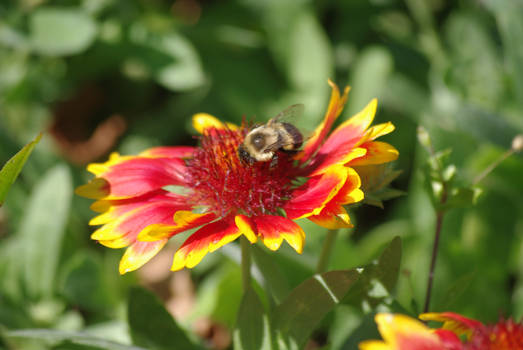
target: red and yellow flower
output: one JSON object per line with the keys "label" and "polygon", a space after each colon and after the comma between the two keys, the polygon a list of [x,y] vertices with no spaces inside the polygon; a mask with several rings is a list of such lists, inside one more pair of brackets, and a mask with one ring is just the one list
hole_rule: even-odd
{"label": "red and yellow flower", "polygon": [[[421,322],[408,316],[396,314],[378,314],[375,318],[380,333],[384,341],[365,341],[359,344],[360,350],[523,350],[523,323],[516,323],[511,320],[501,320],[495,325],[485,325],[478,321],[450,312],[442,313],[428,313],[420,315],[421,320],[444,322],[440,329],[431,329]],[[464,337],[463,342],[460,337]]]}
{"label": "red and yellow flower", "polygon": [[246,125],[238,126],[222,122],[206,113],[193,116],[193,126],[201,134],[199,147],[158,147],[147,150],[136,156],[122,156],[114,152],[106,163],[90,164],[87,169],[96,176],[89,183],[78,188],[77,194],[96,200],[90,208],[101,214],[89,221],[91,225],[102,225],[91,235],[93,239],[110,248],[128,247],[120,263],[120,273],[135,270],[152,258],[172,237],[188,230],[199,228],[187,238],[175,254],[172,271],[197,265],[207,253],[213,251],[243,235],[252,243],[261,240],[270,250],[277,250],[284,240],[298,252],[302,253],[305,237],[304,231],[293,221],[304,217],[326,228],[352,227],[351,221],[344,206],[361,201],[364,196],[359,175],[352,167],[389,162],[397,158],[398,151],[387,143],[375,141],[377,137],[390,133],[394,128],[390,122],[370,127],[376,111],[377,101],[373,100],[360,112],[328,134],[346,102],[349,88],[341,95],[336,85],[330,82],[332,93],[325,117],[299,153],[293,156],[281,153],[276,164],[261,161],[251,165],[240,162],[237,150],[249,130]]}

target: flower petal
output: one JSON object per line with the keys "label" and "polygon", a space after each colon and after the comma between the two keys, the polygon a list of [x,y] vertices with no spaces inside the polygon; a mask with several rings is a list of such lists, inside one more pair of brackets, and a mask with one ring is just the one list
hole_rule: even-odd
{"label": "flower petal", "polygon": [[434,321],[443,322],[442,328],[448,330],[452,331],[459,335],[465,334],[467,337],[471,335],[474,330],[480,329],[484,327],[482,323],[478,321],[471,319],[455,313],[449,312],[444,312],[440,313],[426,313],[419,315],[419,319],[426,321]]}
{"label": "flower petal", "polygon": [[80,186],[75,189],[75,194],[86,198],[93,199],[100,199],[105,197],[109,195],[110,191],[110,186],[108,181],[102,178],[94,178],[86,184]]}
{"label": "flower petal", "polygon": [[420,349],[431,350],[445,350],[437,335],[433,334],[429,328],[419,321],[404,315],[395,314],[386,314],[382,313],[375,316],[375,320],[378,325],[379,331],[384,341],[383,342],[373,341],[366,341],[359,344],[360,350],[375,350],[379,349],[400,350],[416,350]]}
{"label": "flower petal", "polygon": [[136,242],[132,244],[129,248],[127,248],[120,262],[119,269],[119,273],[123,275],[128,272],[133,271],[141,267],[159,252],[169,240],[165,239],[166,240],[162,240],[154,242]]}
{"label": "flower petal", "polygon": [[330,229],[349,228],[353,227],[353,224],[351,223],[349,215],[344,207],[337,205],[330,208],[324,208],[320,214],[310,216],[306,219],[308,219],[320,226]]}
{"label": "flower petal", "polygon": [[87,170],[95,175],[98,175],[103,173],[113,166],[127,160],[134,158],[136,156],[121,156],[118,152],[114,152],[110,154],[109,158],[106,162],[102,163],[91,163],[87,166]]}
{"label": "flower petal", "polygon": [[100,167],[96,164],[96,169],[92,172],[96,172],[98,177],[92,180],[87,184],[77,188],[75,193],[89,198],[100,199],[122,199],[139,196],[144,194],[161,188],[168,185],[185,185],[184,176],[186,172],[185,162],[179,158],[156,158],[134,157],[127,157],[125,160],[114,163],[110,160],[111,165]]}
{"label": "flower petal", "polygon": [[184,210],[179,210],[174,215],[173,220],[176,225],[155,224],[145,227],[139,234],[137,238],[140,241],[150,242],[162,239],[167,239],[177,234],[210,222],[216,218],[215,213],[207,213],[199,214]]}
{"label": "flower petal", "polygon": [[368,151],[361,157],[352,160],[346,165],[355,166],[375,164],[381,164],[393,161],[398,158],[399,152],[391,145],[387,143],[378,141],[371,141],[363,144],[358,147],[364,148]]}
{"label": "flower petal", "polygon": [[[157,224],[172,225],[174,213],[181,209],[186,209],[187,206],[181,208],[176,202],[166,201],[155,201],[150,203],[145,203],[115,217],[115,214],[119,210],[109,211],[92,220],[91,224],[97,224],[101,222],[106,222],[103,226],[96,230],[91,236],[92,239],[100,241],[100,243],[110,247],[115,248],[129,245],[135,242],[138,235],[143,229],[152,224]],[[114,218],[110,221],[107,217]]]}
{"label": "flower petal", "polygon": [[370,140],[374,140],[377,138],[390,133],[395,130],[395,129],[394,125],[390,122],[385,122],[387,123],[383,123],[375,125],[371,127],[367,130],[365,135],[362,141],[362,143]]}
{"label": "flower petal", "polygon": [[279,249],[284,239],[296,252],[302,254],[305,240],[305,234],[302,228],[293,221],[281,216],[276,216],[267,215],[263,216],[257,216],[252,218],[255,224],[257,233],[265,245],[266,246],[273,251]]}
{"label": "flower petal", "polygon": [[357,172],[351,168],[347,168],[347,179],[344,185],[337,193],[325,206],[319,214],[310,216],[307,218],[323,227],[330,229],[354,227],[351,223],[350,218],[346,210],[342,205],[354,203],[361,201],[364,197],[363,191],[360,189],[361,181]]}
{"label": "flower petal", "polygon": [[167,202],[182,209],[188,207],[187,202],[187,197],[163,190],[153,191],[142,196],[119,200],[99,200],[94,202],[90,207],[91,210],[102,214],[95,217],[89,222],[89,225],[102,225],[106,223],[119,218],[124,214],[130,211],[143,206],[149,203],[160,202]]}
{"label": "flower petal", "polygon": [[255,224],[252,219],[244,215],[236,215],[235,219],[235,223],[238,228],[247,238],[252,244],[256,243],[257,239],[256,227]]}
{"label": "flower petal", "polygon": [[239,128],[235,124],[229,123],[224,123],[215,117],[209,114],[205,113],[199,113],[194,115],[192,120],[193,126],[199,134],[204,134],[205,130],[210,128],[219,129],[223,129],[227,128],[231,130],[236,130]]}
{"label": "flower petal", "polygon": [[[344,164],[355,158],[363,157],[364,153],[361,149],[357,147],[361,142],[365,135],[366,130],[374,118],[377,106],[377,100],[373,99],[363,110],[342,124],[332,133],[321,147],[316,155],[312,158],[310,166],[312,170],[312,175],[317,175],[323,172],[333,164]],[[355,155],[354,152],[360,152]]]}
{"label": "flower petal", "polygon": [[208,252],[212,252],[224,245],[233,241],[242,234],[232,219],[226,218],[221,220],[205,225],[189,237],[178,250],[175,254],[171,270],[176,271],[185,267],[192,268],[198,264]]}
{"label": "flower petal", "polygon": [[344,185],[348,175],[348,171],[346,167],[338,165],[336,166],[331,166],[323,175],[310,178],[305,184],[299,187],[293,192],[292,197],[283,207],[288,217],[293,220],[319,214],[324,207],[338,192]]}
{"label": "flower petal", "polygon": [[327,134],[330,130],[334,122],[341,113],[346,102],[348,94],[350,90],[349,86],[345,87],[343,95],[340,97],[338,86],[329,79],[328,82],[332,89],[331,95],[327,111],[321,124],[316,129],[305,145],[302,152],[300,152],[296,158],[305,161],[309,159],[313,155],[324,140]]}

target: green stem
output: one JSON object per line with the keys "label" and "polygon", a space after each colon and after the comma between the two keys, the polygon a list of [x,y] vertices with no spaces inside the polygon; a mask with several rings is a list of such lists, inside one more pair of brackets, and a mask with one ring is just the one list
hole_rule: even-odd
{"label": "green stem", "polygon": [[246,237],[242,235],[240,238],[241,250],[241,256],[242,278],[242,285],[244,293],[248,291],[251,286],[251,244]]}
{"label": "green stem", "polygon": [[322,273],[326,271],[330,258],[333,246],[337,236],[338,229],[334,229],[328,231],[326,238],[323,245],[322,251],[317,264],[316,273]]}

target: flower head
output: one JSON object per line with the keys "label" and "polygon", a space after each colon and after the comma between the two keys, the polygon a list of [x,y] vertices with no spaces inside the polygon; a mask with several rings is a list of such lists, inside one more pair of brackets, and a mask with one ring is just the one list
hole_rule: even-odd
{"label": "flower head", "polygon": [[394,130],[391,122],[370,127],[378,104],[374,99],[359,113],[339,126],[329,135],[332,125],[343,109],[349,89],[341,96],[336,85],[330,82],[332,94],[324,120],[297,154],[278,152],[278,162],[256,162],[247,165],[239,159],[238,150],[249,130],[247,125],[238,126],[222,122],[206,113],[193,116],[193,126],[201,134],[199,147],[158,147],[147,150],[136,156],[123,156],[113,153],[106,163],[90,164],[87,169],[96,176],[89,183],[78,188],[77,194],[97,200],[90,208],[101,214],[89,221],[91,225],[103,225],[93,233],[92,238],[111,248],[128,247],[120,263],[120,273],[136,270],[154,256],[173,236],[191,229],[200,228],[190,235],[175,254],[172,270],[195,266],[207,254],[243,235],[252,243],[260,240],[271,250],[277,250],[284,240],[298,252],[302,251],[305,238],[304,231],[293,221],[305,217],[326,228],[351,227],[350,217],[343,206],[361,201],[363,197],[360,178],[352,166],[384,163],[397,159],[398,151],[386,143],[373,140]]}
{"label": "flower head", "polygon": [[[485,325],[478,321],[450,312],[442,313],[428,313],[420,315],[421,320],[443,322],[443,326],[438,329],[431,329],[421,322],[408,316],[395,314],[378,314],[375,319],[380,333],[384,341],[363,341],[359,346],[361,350],[510,350],[523,350],[523,323],[516,323],[511,320],[500,320],[496,325]],[[460,336],[465,336],[464,342],[461,341]]]}

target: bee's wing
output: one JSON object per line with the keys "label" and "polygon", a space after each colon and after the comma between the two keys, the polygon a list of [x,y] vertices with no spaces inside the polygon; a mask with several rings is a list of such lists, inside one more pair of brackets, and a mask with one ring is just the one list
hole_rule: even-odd
{"label": "bee's wing", "polygon": [[282,122],[289,119],[299,118],[302,114],[303,116],[304,108],[304,104],[295,104],[286,108],[270,120],[269,119],[268,125],[272,125],[270,124],[277,122]]}

